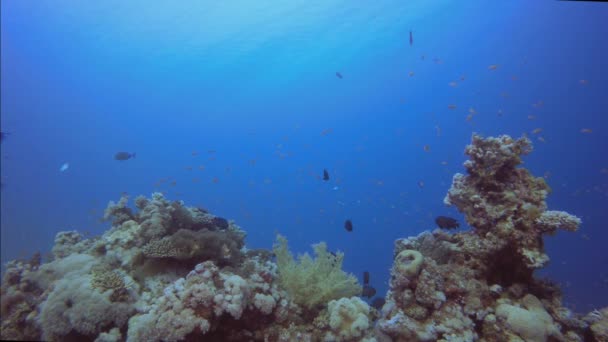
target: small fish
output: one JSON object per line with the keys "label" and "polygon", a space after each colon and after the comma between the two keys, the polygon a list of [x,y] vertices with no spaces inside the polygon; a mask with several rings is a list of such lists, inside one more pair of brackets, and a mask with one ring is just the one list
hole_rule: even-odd
{"label": "small fish", "polygon": [[368,271],[364,271],[363,274],[363,283],[364,285],[368,285],[369,284],[370,276],[370,275]]}
{"label": "small fish", "polygon": [[344,227],[347,232],[352,232],[353,230],[353,225],[351,220],[349,219],[347,219],[344,224]]}
{"label": "small fish", "polygon": [[499,67],[498,66],[497,64],[491,64],[493,65],[488,66],[488,70],[495,70]]}
{"label": "small fish", "polygon": [[197,156],[199,154],[198,151],[193,151],[191,152],[192,156]]}
{"label": "small fish", "polygon": [[323,173],[323,178],[321,178],[325,181],[328,181],[330,179],[329,174],[326,168],[325,170],[324,168]]}
{"label": "small fish", "polygon": [[408,74],[409,77],[412,77],[416,74],[412,71],[410,71]]}
{"label": "small fish", "polygon": [[586,134],[592,133],[592,129],[588,128],[584,128],[580,130],[581,133]]}
{"label": "small fish", "polygon": [[579,83],[582,85],[586,85],[588,84],[588,80],[582,79],[578,81],[580,82]]}
{"label": "small fish", "polygon": [[537,134],[541,133],[543,129],[541,128],[537,128],[532,131],[533,134]]}
{"label": "small fish", "polygon": [[454,81],[451,82],[450,81],[448,85],[451,87],[457,87],[458,85],[458,83]]}
{"label": "small fish", "polygon": [[536,101],[538,102],[532,104],[533,107],[535,108],[539,108],[543,106],[544,105],[544,101],[540,100]]}
{"label": "small fish", "polygon": [[447,109],[454,110],[458,107],[454,104],[450,104],[447,106],[449,108]]}
{"label": "small fish", "polygon": [[430,146],[428,145],[424,145],[423,148],[424,151],[426,152],[430,152]]}
{"label": "small fish", "polygon": [[529,115],[527,116],[528,120],[535,120],[536,118],[536,116],[534,115]]}
{"label": "small fish", "polygon": [[60,167],[59,171],[61,172],[65,172],[69,167],[69,163],[65,162],[67,163],[65,163]]}
{"label": "small fish", "polygon": [[4,140],[9,134],[10,136],[10,133],[8,132],[1,132],[0,130],[0,142]]}
{"label": "small fish", "polygon": [[373,287],[369,285],[364,285],[362,291],[362,296],[365,297],[369,298],[373,297],[376,293],[376,289]]}
{"label": "small fish", "polygon": [[445,216],[439,216],[435,219],[435,223],[442,229],[454,229],[459,227],[459,225],[458,221],[453,218]]}
{"label": "small fish", "polygon": [[417,181],[419,182],[417,183],[420,188],[424,188],[424,181],[420,180],[421,181]]}
{"label": "small fish", "polygon": [[335,74],[337,78],[342,79],[343,79],[343,75],[339,72],[336,72]]}
{"label": "small fish", "polygon": [[413,46],[413,34],[411,30],[409,32],[409,45],[412,46]]}
{"label": "small fish", "polygon": [[331,189],[335,191],[339,190],[339,187],[338,186],[335,186]]}
{"label": "small fish", "polygon": [[114,155],[114,159],[117,160],[121,161],[125,161],[129,159],[134,158],[136,157],[136,153],[120,152],[119,152]]}
{"label": "small fish", "polygon": [[329,128],[324,130],[321,132],[322,137],[323,136],[325,136],[333,132],[333,129],[332,128]]}
{"label": "small fish", "polygon": [[219,183],[219,178],[217,177],[213,177],[212,182],[215,184]]}

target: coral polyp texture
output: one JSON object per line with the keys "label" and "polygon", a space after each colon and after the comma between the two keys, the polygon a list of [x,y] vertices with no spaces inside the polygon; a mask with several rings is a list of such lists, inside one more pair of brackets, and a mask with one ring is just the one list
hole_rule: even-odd
{"label": "coral polyp texture", "polygon": [[475,135],[465,152],[471,159],[464,163],[468,174],[456,174],[445,201],[462,211],[472,230],[453,233],[439,230],[396,241],[389,288],[383,307],[378,310],[359,297],[362,289],[355,277],[342,269],[343,252],[330,253],[325,243],[313,244],[314,258],[307,254],[295,258],[289,250],[286,238],[278,235],[273,250],[248,250],[245,246],[245,232],[233,222],[214,215],[202,208],[187,207],[182,201],[169,201],[160,193],[135,199],[135,208],[130,207],[126,196],[108,205],[104,217],[113,226],[100,237],[86,238],[76,231],[58,232],[49,261],[42,263],[39,253],[30,260],[8,261],[1,288],[1,339],[13,340],[80,341],[434,341],[608,341],[608,308],[596,310],[582,317],[562,306],[559,288],[549,281],[536,279],[532,273],[550,260],[543,248],[543,238],[560,230],[575,232],[582,222],[577,217],[561,211],[548,211],[545,200],[550,190],[543,179],[534,177],[520,166],[522,156],[532,151],[531,143],[525,138],[515,140],[507,136],[485,138]]}

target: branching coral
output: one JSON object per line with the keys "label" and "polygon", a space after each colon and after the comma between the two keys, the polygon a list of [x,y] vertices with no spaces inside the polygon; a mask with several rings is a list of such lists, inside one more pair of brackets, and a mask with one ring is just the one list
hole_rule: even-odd
{"label": "branching coral", "polygon": [[290,295],[296,303],[309,309],[313,309],[331,300],[361,294],[361,288],[353,274],[348,274],[342,270],[343,253],[339,252],[334,255],[328,252],[325,242],[313,245],[316,259],[312,259],[308,254],[301,255],[296,263],[288,247],[286,237],[279,235],[273,248],[277,260],[279,280],[280,284]]}

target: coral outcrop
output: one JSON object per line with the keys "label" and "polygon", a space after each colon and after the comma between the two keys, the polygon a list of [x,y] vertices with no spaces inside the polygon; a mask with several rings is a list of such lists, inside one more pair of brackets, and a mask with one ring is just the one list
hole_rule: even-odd
{"label": "coral outcrop", "polygon": [[525,138],[515,140],[507,136],[483,138],[475,134],[465,152],[470,158],[464,165],[468,174],[455,174],[452,186],[445,199],[446,204],[456,206],[465,216],[473,230],[451,234],[444,231],[424,232],[415,237],[397,240],[395,244],[395,258],[391,273],[390,288],[377,325],[379,331],[397,341],[584,341],[592,326],[562,306],[559,289],[552,283],[534,278],[533,271],[545,265],[549,259],[543,249],[543,234],[554,234],[558,228],[575,232],[581,223],[580,219],[564,212],[547,211],[545,199],[550,190],[543,179],[534,177],[526,170],[518,167],[522,162],[521,157],[531,151],[531,142]]}

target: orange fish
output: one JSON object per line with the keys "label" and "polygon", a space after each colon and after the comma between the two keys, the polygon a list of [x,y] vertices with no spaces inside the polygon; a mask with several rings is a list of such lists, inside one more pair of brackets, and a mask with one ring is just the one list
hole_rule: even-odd
{"label": "orange fish", "polygon": [[477,114],[477,111],[472,107],[470,107],[469,110],[468,110],[471,115],[473,115]]}
{"label": "orange fish", "polygon": [[493,64],[487,67],[489,68],[487,69],[491,70],[495,70],[499,67],[498,66],[497,64]]}
{"label": "orange fish", "polygon": [[203,171],[204,169],[205,171],[205,166],[204,165],[200,165],[199,168],[199,170]]}
{"label": "orange fish", "polygon": [[175,180],[170,183],[172,185],[170,186],[175,186],[176,185],[176,181]]}
{"label": "orange fish", "polygon": [[579,131],[582,133],[587,134],[592,133],[592,129],[588,128],[584,128]]}
{"label": "orange fish", "polygon": [[212,180],[213,183],[215,184],[219,183],[219,178],[217,177],[213,177]]}
{"label": "orange fish", "polygon": [[465,119],[467,122],[471,121],[473,117],[473,116],[472,114],[468,114]]}

